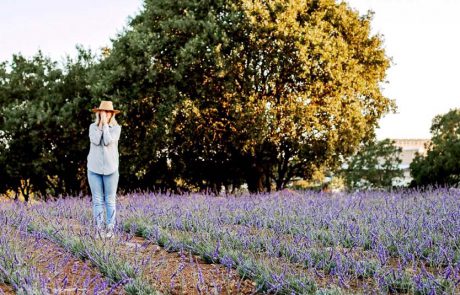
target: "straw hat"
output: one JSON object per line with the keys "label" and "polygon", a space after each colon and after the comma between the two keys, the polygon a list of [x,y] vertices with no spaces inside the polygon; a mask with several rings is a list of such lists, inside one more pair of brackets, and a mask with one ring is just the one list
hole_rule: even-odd
{"label": "straw hat", "polygon": [[112,112],[116,114],[122,112],[118,110],[114,110],[112,101],[101,101],[99,108],[93,108],[92,110],[93,112],[102,111]]}

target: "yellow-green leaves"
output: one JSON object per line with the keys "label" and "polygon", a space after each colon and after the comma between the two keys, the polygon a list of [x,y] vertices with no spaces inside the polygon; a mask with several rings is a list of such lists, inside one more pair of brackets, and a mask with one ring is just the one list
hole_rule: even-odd
{"label": "yellow-green leaves", "polygon": [[[139,132],[126,131],[132,136],[146,140],[157,149],[165,150],[164,156],[171,159],[175,170],[168,172],[171,178],[180,178],[192,184],[190,187],[217,188],[223,185],[237,185],[246,182],[252,191],[270,190],[272,185],[282,189],[293,177],[309,178],[317,170],[325,166],[332,168],[339,165],[340,159],[352,153],[360,142],[371,137],[380,117],[392,107],[391,101],[382,95],[380,85],[384,80],[389,61],[385,54],[380,36],[370,36],[370,15],[361,17],[344,3],[337,3],[333,0],[233,0],[203,1],[195,0],[179,1],[158,0],[146,2],[145,9],[133,22],[135,26],[115,43],[108,59],[116,70],[113,92],[129,95],[135,101],[129,101],[130,114],[135,115],[137,97],[150,97],[146,103],[153,114]],[[149,137],[137,134],[142,131],[148,133]],[[145,158],[138,163],[152,163]]]}

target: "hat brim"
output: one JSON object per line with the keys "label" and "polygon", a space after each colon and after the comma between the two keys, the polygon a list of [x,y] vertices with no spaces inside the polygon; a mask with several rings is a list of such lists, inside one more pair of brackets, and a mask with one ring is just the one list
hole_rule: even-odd
{"label": "hat brim", "polygon": [[117,114],[121,112],[120,110],[112,110],[100,109],[94,108],[96,109],[92,109],[92,112],[102,111],[111,112]]}

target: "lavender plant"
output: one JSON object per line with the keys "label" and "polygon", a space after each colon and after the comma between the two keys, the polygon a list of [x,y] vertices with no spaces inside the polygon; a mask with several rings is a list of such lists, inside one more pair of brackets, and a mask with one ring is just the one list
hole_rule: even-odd
{"label": "lavender plant", "polygon": [[[262,293],[295,294],[343,294],[370,293],[453,294],[460,293],[460,192],[452,189],[436,189],[427,191],[375,192],[359,192],[351,194],[327,194],[311,192],[277,192],[270,194],[231,196],[226,198],[195,194],[182,196],[140,193],[125,196],[118,204],[118,229],[129,235],[137,235],[152,241],[170,251],[189,251],[200,256],[209,263],[220,263],[228,269],[236,269],[242,278],[251,278],[257,285],[257,290]],[[107,251],[117,251],[115,246],[103,247],[91,239],[87,232],[92,220],[91,205],[88,198],[59,200],[25,209],[27,214],[22,215],[16,212],[16,221],[26,223],[31,231],[43,233],[82,259],[90,259],[104,274],[115,282],[137,278],[142,271],[139,265],[128,264],[118,257],[111,257]],[[53,222],[79,224],[80,232],[64,227],[52,226]],[[204,278],[198,278],[197,290],[205,291]],[[181,276],[179,267],[176,276]]]}
{"label": "lavender plant", "polygon": [[[27,212],[27,218],[23,207],[19,210],[9,212],[10,223],[15,226],[26,224],[27,231],[33,234],[45,237],[71,252],[76,257],[82,259],[91,261],[110,281],[114,288],[119,285],[125,285],[124,289],[127,294],[160,294],[149,285],[142,280],[139,267],[131,265],[124,260],[117,257],[113,252],[114,243],[107,242],[102,240],[95,239],[94,234],[89,227],[84,227],[77,233],[71,224],[62,223],[52,219],[52,214],[45,214],[35,215],[37,212],[44,213],[39,210]],[[57,212],[52,210],[50,212]]]}

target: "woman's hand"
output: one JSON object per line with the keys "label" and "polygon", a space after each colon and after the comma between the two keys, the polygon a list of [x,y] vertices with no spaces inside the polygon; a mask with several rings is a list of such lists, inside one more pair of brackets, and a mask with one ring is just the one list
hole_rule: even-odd
{"label": "woman's hand", "polygon": [[107,124],[107,115],[105,111],[101,111],[100,117],[101,115],[101,120],[102,124]]}
{"label": "woman's hand", "polygon": [[99,111],[98,113],[99,119],[99,123],[98,125],[99,129],[102,129],[103,125],[107,123],[107,119],[106,114],[104,111]]}

